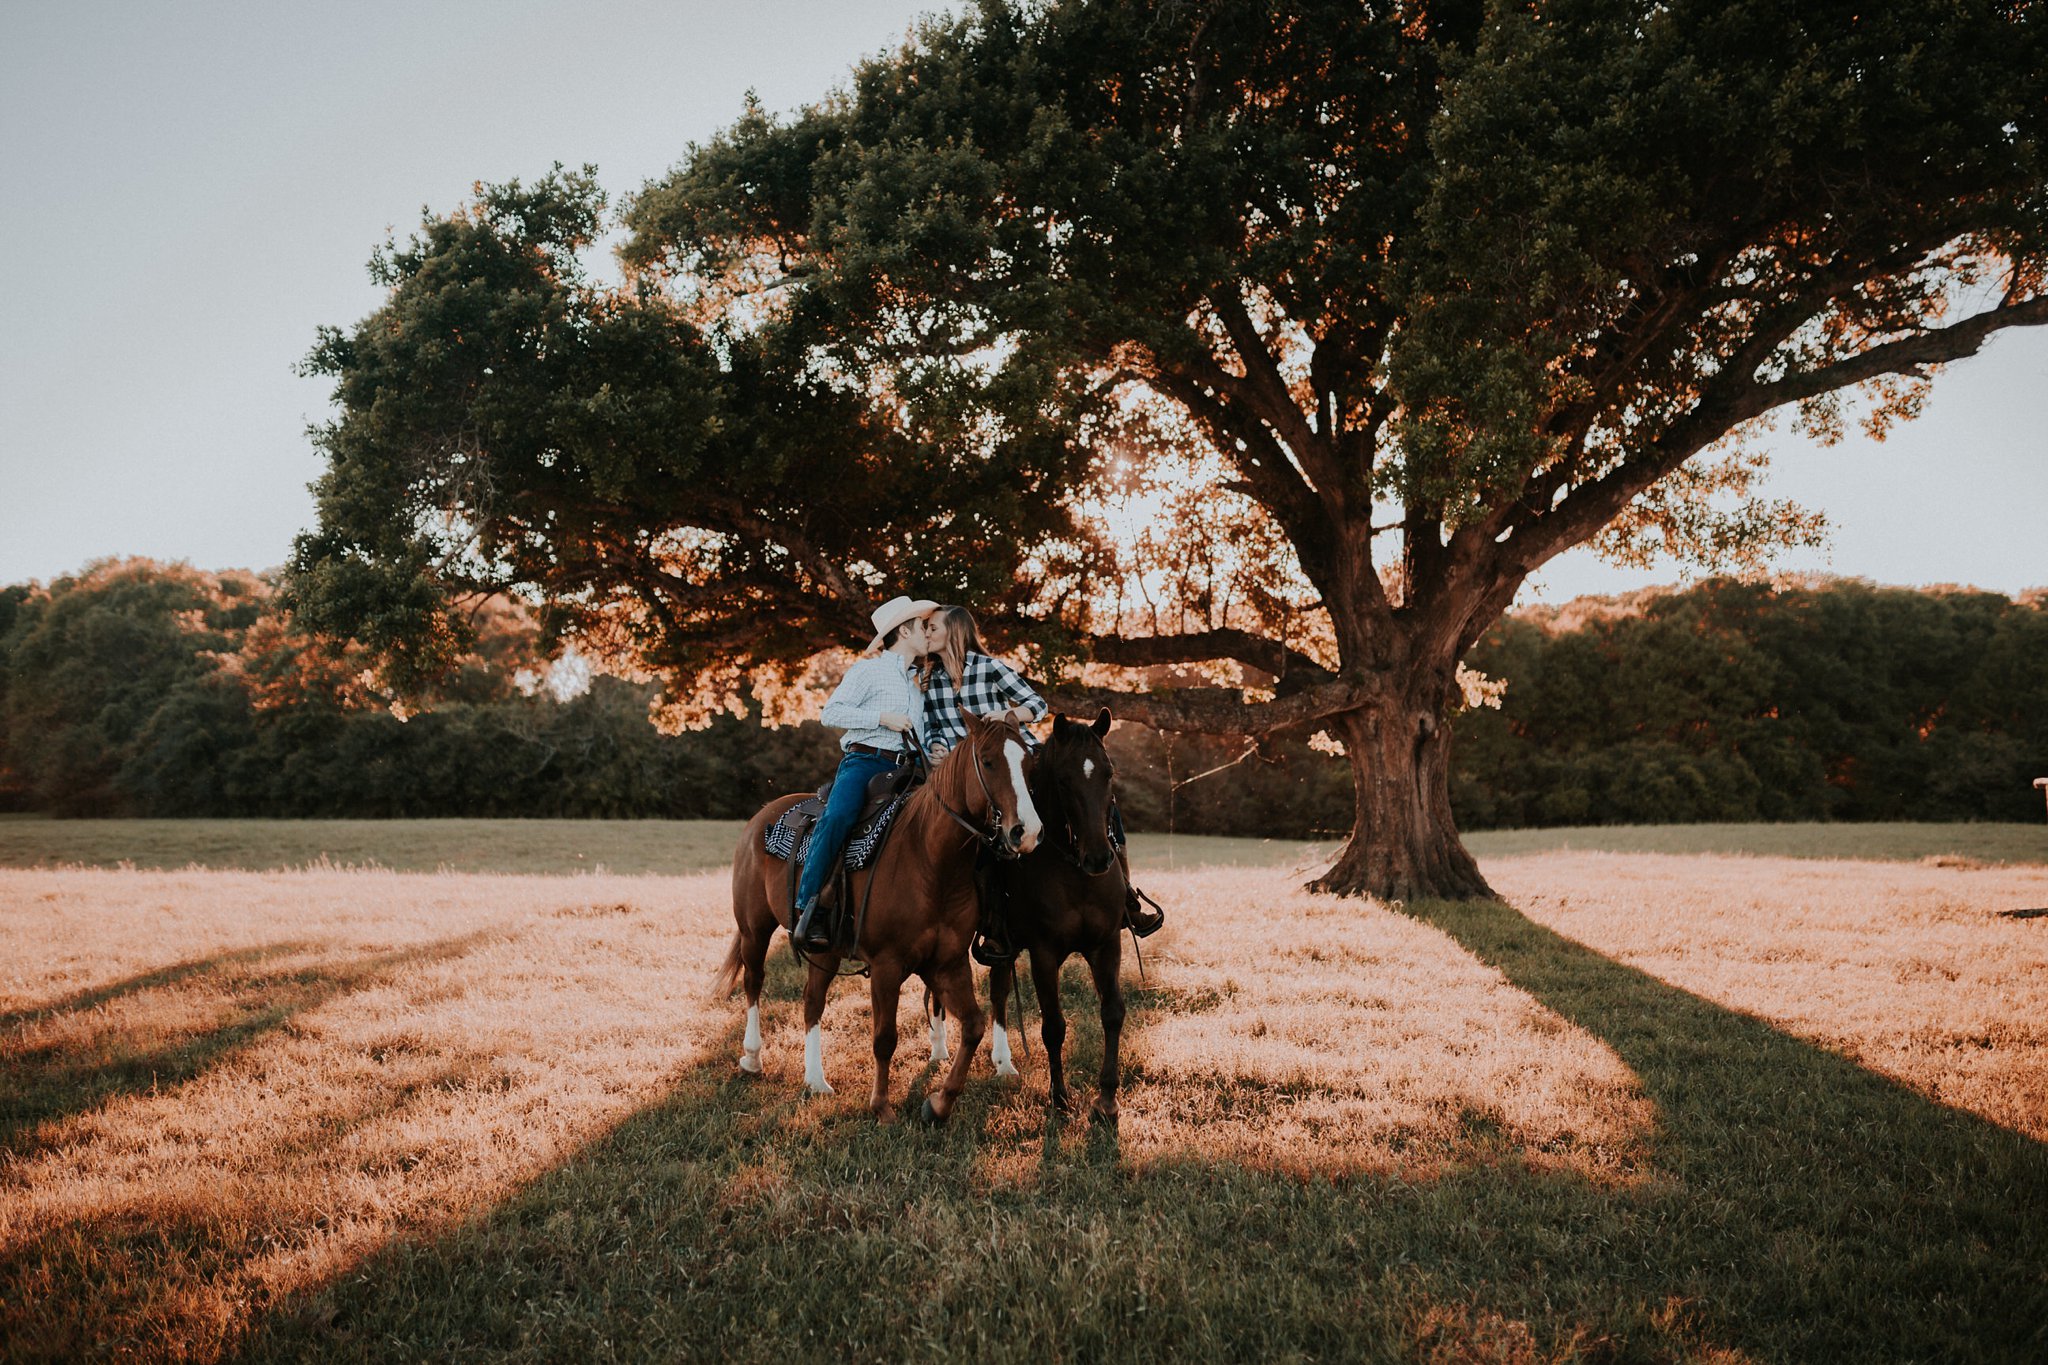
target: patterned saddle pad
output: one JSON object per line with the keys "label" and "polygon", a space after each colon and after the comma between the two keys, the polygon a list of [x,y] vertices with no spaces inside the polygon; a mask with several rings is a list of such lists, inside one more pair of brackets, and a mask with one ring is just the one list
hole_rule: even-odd
{"label": "patterned saddle pad", "polygon": [[[815,795],[793,806],[765,831],[764,844],[769,854],[784,861],[800,856],[807,859],[817,820],[824,810],[825,801]],[[881,846],[894,819],[910,795],[903,792],[892,798],[877,811],[855,827],[850,836],[843,855],[846,868],[851,872],[868,867]]]}

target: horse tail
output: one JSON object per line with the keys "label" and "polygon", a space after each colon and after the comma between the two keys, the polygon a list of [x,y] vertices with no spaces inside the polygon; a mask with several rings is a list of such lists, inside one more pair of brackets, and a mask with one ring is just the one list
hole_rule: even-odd
{"label": "horse tail", "polygon": [[730,997],[737,985],[742,971],[742,957],[743,935],[736,928],[727,955],[715,978],[712,995],[714,999],[726,999]]}

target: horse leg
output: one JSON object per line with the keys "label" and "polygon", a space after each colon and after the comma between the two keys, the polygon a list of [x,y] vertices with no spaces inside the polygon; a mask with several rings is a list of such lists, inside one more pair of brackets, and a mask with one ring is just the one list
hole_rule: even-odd
{"label": "horse leg", "polygon": [[923,1112],[926,1120],[943,1123],[964,1090],[970,1064],[985,1031],[985,1017],[976,999],[971,968],[963,958],[939,974],[935,984],[948,1011],[958,1017],[961,1027],[961,1043],[938,1091],[928,1093]]}
{"label": "horse leg", "polygon": [[1064,955],[1034,947],[1030,951],[1032,972],[1042,1021],[1041,1031],[1047,1059],[1050,1106],[1061,1115],[1071,1112],[1071,1104],[1064,1080],[1063,1046],[1067,1028],[1060,1001],[1059,978]]}
{"label": "horse leg", "polygon": [[762,1045],[760,1000],[765,979],[765,961],[773,929],[766,933],[741,932],[742,984],[747,1002],[746,1025],[742,1055],[739,1064],[743,1071],[757,1075],[763,1071],[760,1056]]}
{"label": "horse leg", "polygon": [[1009,997],[1014,985],[1014,962],[1002,962],[991,967],[989,977],[991,1008],[991,1055],[997,1076],[1014,1077],[1019,1074],[1013,1061],[1007,1032],[1004,1023]]}
{"label": "horse leg", "polygon": [[1092,1116],[1096,1122],[1113,1125],[1118,1121],[1119,1054],[1121,1029],[1126,1013],[1120,978],[1121,934],[1112,937],[1087,956],[1100,1003],[1103,1040],[1103,1059]]}
{"label": "horse leg", "polygon": [[821,1019],[834,969],[819,958],[812,958],[804,992],[805,1054],[805,1084],[811,1094],[822,1095],[834,1093],[833,1087],[826,1080],[823,1067]]}
{"label": "horse leg", "polygon": [[930,1032],[931,1062],[936,1065],[943,1065],[950,1059],[945,1027],[946,1011],[944,1004],[936,997],[930,978],[925,978],[926,1004]]}
{"label": "horse leg", "polygon": [[874,1078],[869,1107],[877,1121],[887,1121],[891,1114],[888,1100],[891,1064],[898,1042],[899,997],[904,977],[901,971],[886,962],[872,962],[871,967],[871,1009],[874,1064]]}

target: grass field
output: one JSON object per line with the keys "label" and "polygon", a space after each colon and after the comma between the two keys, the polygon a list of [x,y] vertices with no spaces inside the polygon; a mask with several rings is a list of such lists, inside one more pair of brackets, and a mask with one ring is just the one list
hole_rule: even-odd
{"label": "grass field", "polygon": [[[874,1125],[862,1108],[869,1063],[864,992],[842,984],[826,1017],[831,1098],[802,1096],[796,969],[782,953],[771,968],[764,1079],[737,1072],[741,1012],[704,990],[730,929],[722,876],[89,870],[0,870],[0,1353],[11,1359],[862,1359],[2040,1360],[2048,1339],[2048,921],[2001,912],[2048,905],[2048,868],[1558,852],[1486,860],[1504,903],[1389,908],[1308,895],[1283,865],[1160,871],[1147,881],[1175,911],[1133,986],[1121,1133],[1048,1123],[1035,1035],[1021,1081],[995,1080],[984,1057],[949,1129]],[[1072,1075],[1089,1079],[1101,1045],[1082,973],[1066,979]],[[897,1099],[912,1111],[932,1073],[909,992]]]}
{"label": "grass field", "polygon": [[[591,872],[680,875],[729,865],[741,821],[415,820],[73,820],[0,816],[0,867],[95,866],[176,869],[192,866],[261,870],[324,866],[533,874]],[[1482,859],[1556,851],[1734,854],[1806,858],[1910,861],[1950,856],[1997,864],[2048,863],[2048,821],[2041,824],[1751,824],[1600,827],[1478,832],[1466,836],[1467,845]],[[1139,833],[1131,840],[1137,867],[1169,871],[1214,866],[1315,867],[1334,857],[1337,843]]]}

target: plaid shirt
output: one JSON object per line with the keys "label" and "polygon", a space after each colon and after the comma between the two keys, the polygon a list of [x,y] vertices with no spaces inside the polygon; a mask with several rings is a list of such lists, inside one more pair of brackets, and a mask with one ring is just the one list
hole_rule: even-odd
{"label": "plaid shirt", "polygon": [[[925,691],[923,729],[926,747],[952,747],[967,735],[962,709],[983,716],[1015,706],[1024,708],[1033,721],[1048,715],[1049,706],[1015,669],[1000,660],[981,653],[969,652],[964,660],[964,682],[958,689],[943,665],[934,667]],[[1024,735],[1028,747],[1036,747],[1028,730]]]}

